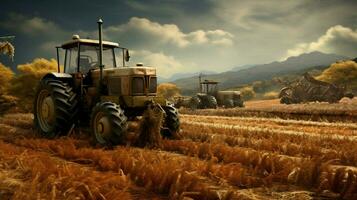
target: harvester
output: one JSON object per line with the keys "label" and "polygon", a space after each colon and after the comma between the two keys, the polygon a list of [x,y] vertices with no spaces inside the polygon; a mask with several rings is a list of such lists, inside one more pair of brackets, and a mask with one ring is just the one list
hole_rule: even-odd
{"label": "harvester", "polygon": [[[50,138],[67,134],[77,126],[85,125],[90,128],[94,140],[100,145],[115,145],[123,143],[126,135],[128,122],[142,116],[145,110],[152,107],[159,108],[165,114],[161,129],[161,134],[166,137],[170,137],[179,131],[180,124],[179,115],[176,109],[165,98],[157,96],[157,80],[156,69],[138,64],[132,67],[126,66],[130,58],[128,48],[120,47],[118,43],[102,40],[102,25],[103,21],[99,18],[98,25],[99,40],[81,39],[78,35],[74,35],[71,40],[57,47],[58,72],[48,73],[40,80],[34,103],[34,124],[40,135]],[[60,65],[60,50],[64,51],[64,67],[62,73]],[[120,65],[119,56],[123,57]]]}
{"label": "harvester", "polygon": [[282,88],[279,94],[280,103],[285,104],[291,104],[311,102],[317,101],[322,102],[336,103],[344,97],[353,98],[354,96],[352,93],[346,92],[346,87],[338,86],[337,85],[321,81],[313,78],[310,74],[306,73],[299,79],[291,83],[286,83],[286,86]]}

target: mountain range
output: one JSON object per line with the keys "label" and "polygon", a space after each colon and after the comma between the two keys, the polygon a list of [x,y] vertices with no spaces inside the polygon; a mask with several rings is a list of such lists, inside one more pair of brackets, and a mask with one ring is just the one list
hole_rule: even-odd
{"label": "mountain range", "polygon": [[[340,60],[345,60],[349,59],[348,57],[334,54],[328,54],[315,51],[314,52],[301,54],[302,55],[290,57],[283,61],[277,61],[270,63],[266,64],[250,65],[241,67],[233,68],[232,70],[220,73],[208,74],[208,73],[202,78],[205,79],[214,80],[220,82],[219,88],[222,89],[230,88],[260,80],[268,80],[276,76],[279,76],[287,74],[301,72],[302,70],[314,67],[328,67],[330,64]],[[185,74],[185,77],[177,79],[171,82],[177,85],[181,89],[182,93],[188,95],[197,92],[198,84],[198,74],[200,73],[190,74]]]}
{"label": "mountain range", "polygon": [[172,75],[172,76],[168,78],[158,77],[158,81],[159,83],[168,82],[172,82],[179,79],[187,78],[197,76],[200,74],[211,75],[211,74],[215,74],[218,72],[210,71],[199,71],[201,72],[187,73],[176,73]]}

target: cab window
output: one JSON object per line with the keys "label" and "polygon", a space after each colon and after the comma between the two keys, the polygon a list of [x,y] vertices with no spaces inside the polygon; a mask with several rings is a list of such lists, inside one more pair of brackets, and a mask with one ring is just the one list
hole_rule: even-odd
{"label": "cab window", "polygon": [[[66,50],[66,56],[65,72],[68,73],[73,73],[77,72],[78,61],[79,63],[79,70],[84,73],[87,73],[89,70],[99,68],[99,47],[97,46],[85,45],[81,44],[79,50],[80,48],[80,54],[78,59],[78,47],[74,47]],[[104,48],[103,46],[103,64],[105,68],[111,68],[116,67],[116,61],[114,55],[114,49],[112,48]]]}
{"label": "cab window", "polygon": [[78,49],[79,48],[75,47],[66,50],[66,58],[65,69],[65,73],[73,73],[77,72],[77,60],[76,62],[78,55]]}

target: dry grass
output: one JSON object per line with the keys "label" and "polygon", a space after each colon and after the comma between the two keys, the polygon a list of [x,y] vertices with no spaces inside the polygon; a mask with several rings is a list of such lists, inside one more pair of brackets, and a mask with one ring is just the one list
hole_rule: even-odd
{"label": "dry grass", "polygon": [[348,99],[342,99],[340,103],[336,104],[323,103],[295,104],[289,105],[279,104],[279,100],[275,99],[273,100],[269,100],[251,101],[245,102],[245,108],[221,109],[213,109],[197,110],[193,111],[188,109],[181,109],[180,113],[184,114],[197,115],[202,115],[206,116],[209,115],[235,117],[255,117],[289,119],[293,119],[311,121],[320,121],[337,122],[341,121],[350,122],[357,122],[357,97],[352,100]]}
{"label": "dry grass", "polygon": [[157,106],[150,106],[144,113],[141,120],[140,119],[139,130],[139,135],[136,140],[136,145],[140,147],[147,147],[151,148],[156,147],[161,147],[162,143],[162,139],[160,131],[161,129],[163,118],[163,113],[159,107]]}
{"label": "dry grass", "polygon": [[[111,150],[94,148],[85,137],[67,137],[51,140],[38,138],[32,131],[32,116],[28,114],[11,114],[0,118],[0,186],[0,195],[10,198],[19,199],[27,195],[34,199],[47,197],[55,199],[115,199],[186,199],[310,199],[317,196],[330,198],[357,199],[357,149],[355,143],[357,125],[346,120],[340,122],[289,120],[265,117],[227,117],[192,115],[182,115],[181,140],[162,140],[158,134],[162,116],[153,114],[151,109],[144,117],[146,124],[142,121],[140,126],[135,125],[129,129],[134,133],[133,141],[139,138],[151,141],[140,146],[147,146],[143,148],[119,146]],[[203,111],[212,114],[213,110]],[[229,109],[227,113],[234,111]]]}

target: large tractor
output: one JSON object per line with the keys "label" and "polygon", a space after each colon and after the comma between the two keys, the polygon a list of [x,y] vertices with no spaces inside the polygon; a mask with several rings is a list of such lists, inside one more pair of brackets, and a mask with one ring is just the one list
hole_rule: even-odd
{"label": "large tractor", "polygon": [[202,76],[200,73],[199,78],[199,80],[200,92],[190,99],[189,104],[189,105],[192,109],[196,109],[196,108],[200,109],[209,108],[217,108],[218,106],[222,106],[226,108],[240,107],[244,107],[243,102],[239,91],[220,91],[218,90],[218,86],[219,82],[210,80],[206,80],[202,81]]}
{"label": "large tractor", "polygon": [[[102,40],[102,22],[101,18],[98,22],[99,40],[87,39],[83,39],[76,35],[69,41],[57,48],[58,72],[45,75],[40,81],[37,91],[34,103],[34,124],[40,134],[45,137],[52,138],[66,134],[71,130],[78,125],[89,125],[94,139],[98,143],[102,145],[116,145],[124,142],[128,121],[133,120],[142,115],[148,107],[156,106],[161,109],[164,114],[164,120],[161,132],[163,136],[169,137],[175,134],[179,129],[180,124],[178,112],[166,99],[157,96],[157,82],[156,69],[151,67],[144,67],[141,63],[134,67],[129,67],[125,65],[129,60],[129,53],[128,49],[122,47],[117,43]],[[60,61],[59,50],[64,50],[64,72],[60,72]],[[122,56],[122,64],[120,64],[118,57]]]}
{"label": "large tractor", "polygon": [[305,73],[300,79],[294,82],[290,83],[286,83],[287,86],[283,87],[280,92],[279,96],[280,100],[280,103],[285,104],[291,104],[311,102],[316,101],[323,102],[336,103],[344,97],[352,98],[355,96],[351,93],[347,93],[345,87],[341,87],[336,85],[321,81],[317,80],[307,73]]}

